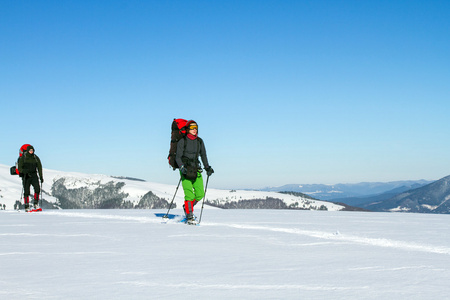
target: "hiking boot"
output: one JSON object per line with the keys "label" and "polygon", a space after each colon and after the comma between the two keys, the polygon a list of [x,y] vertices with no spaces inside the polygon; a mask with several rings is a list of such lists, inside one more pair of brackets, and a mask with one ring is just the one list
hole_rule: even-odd
{"label": "hiking boot", "polygon": [[187,222],[188,225],[197,225],[198,223],[195,217],[194,218],[188,219]]}

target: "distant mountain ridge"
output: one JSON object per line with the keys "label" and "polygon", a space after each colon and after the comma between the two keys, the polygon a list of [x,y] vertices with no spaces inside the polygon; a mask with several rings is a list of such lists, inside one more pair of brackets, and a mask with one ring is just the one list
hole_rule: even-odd
{"label": "distant mountain ridge", "polygon": [[393,181],[394,182],[367,182],[344,184],[327,185],[325,184],[289,184],[277,187],[269,187],[260,190],[265,191],[290,192],[300,192],[320,200],[334,201],[336,199],[340,200],[344,198],[357,197],[371,196],[384,193],[396,189],[405,187],[409,189],[413,187],[418,187],[426,185],[433,181],[421,180]]}
{"label": "distant mountain ridge", "polygon": [[404,192],[384,201],[368,203],[362,207],[375,211],[389,211],[393,212],[397,211],[423,213],[433,213],[450,214],[450,175],[439,180],[424,186]]}
{"label": "distant mountain ridge", "polygon": [[[205,204],[211,207],[230,209],[288,209],[311,210],[359,210],[364,209],[374,211],[436,213],[450,214],[450,175],[434,182],[428,182],[424,180],[412,181],[400,181],[385,183],[370,183],[323,185],[287,185],[276,188],[280,191],[222,190],[209,188]],[[170,201],[175,198],[172,208],[180,208],[184,202],[184,196],[182,190],[174,198],[175,186],[148,182],[136,178],[114,177],[105,175],[64,172],[44,169],[45,181],[42,186],[44,202],[43,207],[47,209],[52,208],[74,209],[87,208],[138,208],[155,209],[168,208]],[[0,206],[6,205],[7,210],[22,206],[21,194],[22,190],[20,177],[9,175],[9,166],[0,165]],[[321,199],[319,195],[337,195],[365,193],[373,193],[382,192],[377,194],[364,195],[351,198],[335,198],[328,200]],[[293,186],[306,191],[302,192],[289,190]],[[315,188],[316,192],[306,192],[310,188]]]}
{"label": "distant mountain ridge", "polygon": [[333,202],[339,202],[344,203],[348,205],[359,207],[365,207],[368,203],[381,202],[387,200],[401,193],[424,186],[425,185],[419,184],[414,184],[412,185],[399,187],[380,194],[370,195],[366,196],[356,197],[341,198],[333,199]]}

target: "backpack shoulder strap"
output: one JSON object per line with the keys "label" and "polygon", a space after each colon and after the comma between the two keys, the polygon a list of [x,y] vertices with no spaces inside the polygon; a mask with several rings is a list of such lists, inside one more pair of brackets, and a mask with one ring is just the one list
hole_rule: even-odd
{"label": "backpack shoulder strap", "polygon": [[200,151],[202,147],[203,142],[201,138],[199,137],[197,137],[198,142],[197,145],[197,151],[196,158],[198,161],[198,157],[200,153]]}

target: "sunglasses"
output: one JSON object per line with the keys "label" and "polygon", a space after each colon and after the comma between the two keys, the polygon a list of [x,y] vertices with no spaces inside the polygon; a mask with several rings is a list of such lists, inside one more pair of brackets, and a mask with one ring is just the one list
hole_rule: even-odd
{"label": "sunglasses", "polygon": [[190,125],[189,128],[190,130],[197,129],[198,131],[198,126],[196,125]]}

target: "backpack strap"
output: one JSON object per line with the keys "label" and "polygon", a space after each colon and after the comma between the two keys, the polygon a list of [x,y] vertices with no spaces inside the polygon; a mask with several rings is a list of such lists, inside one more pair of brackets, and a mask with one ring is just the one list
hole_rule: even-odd
{"label": "backpack strap", "polygon": [[197,157],[197,159],[200,153],[200,149],[201,150],[203,144],[203,140],[199,137],[197,137],[198,142],[198,146]]}
{"label": "backpack strap", "polygon": [[[200,161],[199,160],[200,151],[202,147],[203,142],[201,138],[199,137],[197,137],[197,150],[194,163],[198,166]],[[187,145],[187,136],[185,136],[183,137],[184,141],[184,146],[183,153],[185,152]]]}
{"label": "backpack strap", "polygon": [[200,137],[197,137],[198,142],[197,145],[197,146],[196,163],[198,168],[200,171],[201,173],[202,171],[201,167],[199,167],[200,165],[199,154],[200,156],[200,149],[201,151],[203,141],[202,140]]}

